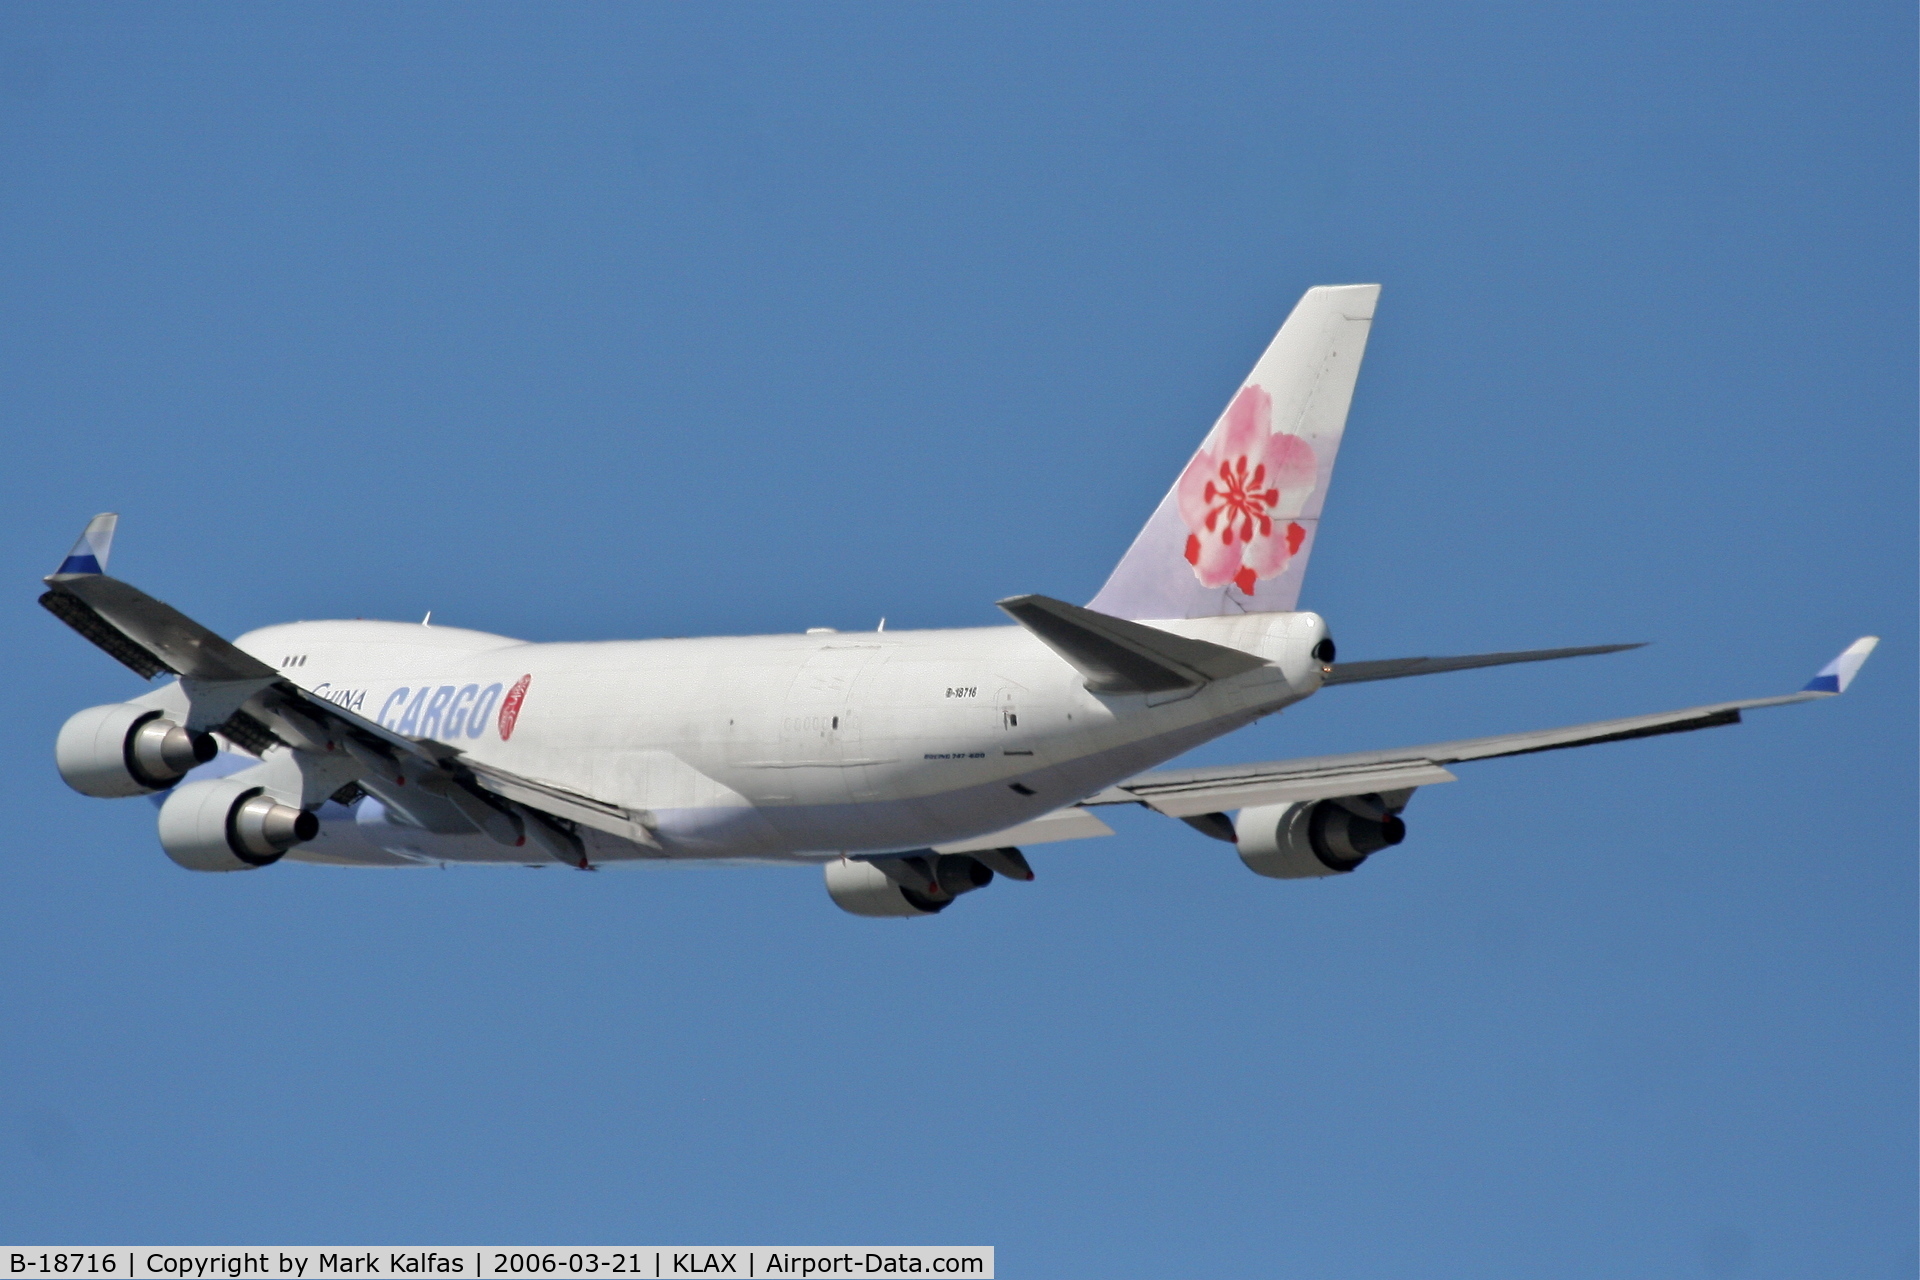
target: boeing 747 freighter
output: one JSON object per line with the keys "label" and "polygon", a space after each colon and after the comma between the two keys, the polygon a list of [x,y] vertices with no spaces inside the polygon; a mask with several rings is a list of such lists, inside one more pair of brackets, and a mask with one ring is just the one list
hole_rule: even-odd
{"label": "boeing 747 freighter", "polygon": [[117,517],[96,516],[40,597],[51,612],[143,678],[175,677],[138,697],[78,712],[60,731],[55,754],[63,779],[86,796],[159,798],[158,841],[180,867],[206,872],[258,870],[282,861],[393,867],[478,863],[591,867],[634,860],[714,859],[821,864],[832,901],[859,916],[929,916],[995,879],[1032,880],[1026,847],[1111,833],[1098,809],[1139,804],[1232,845],[1254,873],[1282,879],[1344,875],[1406,835],[1402,815],[1417,788],[1451,781],[1460,762],[1732,724],[1746,711],[1842,693],[1877,641],[1858,639],[1799,692],[1588,724],[1399,749],[1223,767],[1158,769],[1172,758],[1335,685],[1608,652],[1626,645],[1340,663],[1325,619],[1296,609],[1380,291],[1375,284],[1313,288],[1305,294],[1099,593],[1085,607],[1033,594],[998,602],[1014,625],[984,628],[537,644],[455,627],[357,620],[286,623],[227,640],[106,572]]}

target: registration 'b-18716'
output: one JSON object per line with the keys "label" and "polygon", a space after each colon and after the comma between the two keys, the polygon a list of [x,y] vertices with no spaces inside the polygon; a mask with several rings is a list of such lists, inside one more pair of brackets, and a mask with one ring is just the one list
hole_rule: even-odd
{"label": "registration 'b-18716'", "polygon": [[1014,625],[988,628],[535,644],[457,627],[355,620],[272,625],[229,641],[106,572],[117,517],[96,516],[40,597],[50,611],[143,678],[176,677],[136,697],[78,712],[59,733],[55,755],[65,781],[91,797],[156,796],[160,845],[177,864],[198,871],[252,871],[283,860],[392,867],[469,863],[593,866],[627,861],[717,859],[819,864],[834,903],[863,916],[926,916],[998,878],[1033,880],[1026,848],[1109,833],[1101,807],[1139,804],[1234,846],[1249,869],[1279,879],[1344,875],[1406,836],[1403,814],[1417,788],[1451,781],[1460,762],[1732,724],[1748,709],[1835,696],[1844,690],[1876,642],[1858,639],[1799,692],[1566,727],[1398,749],[1210,768],[1160,768],[1182,753],[1335,685],[1610,652],[1628,645],[1341,662],[1325,619],[1296,608],[1374,315],[1378,286],[1315,287],[1302,298],[1098,594],[1084,606],[1033,594],[998,602]]}

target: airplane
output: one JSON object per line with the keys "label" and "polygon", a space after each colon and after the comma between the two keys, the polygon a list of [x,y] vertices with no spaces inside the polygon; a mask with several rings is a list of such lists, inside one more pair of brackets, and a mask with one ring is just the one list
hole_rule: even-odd
{"label": "airplane", "polygon": [[430,622],[314,621],[263,627],[230,642],[106,571],[118,516],[97,515],[47,584],[42,606],[143,678],[176,677],[138,697],[77,712],[58,733],[55,758],[64,781],[88,797],[153,797],[161,847],[181,867],[204,872],[258,870],[280,861],[392,867],[480,864],[600,866],[688,859],[820,864],[832,902],[863,917],[929,917],[996,878],[1033,880],[1025,847],[1112,834],[1097,809],[1138,804],[1234,846],[1249,870],[1279,880],[1345,875],[1406,836],[1403,813],[1417,788],[1457,780],[1449,768],[1464,762],[1736,724],[1746,711],[1843,693],[1878,641],[1859,638],[1796,693],[1402,749],[1203,768],[1158,768],[1188,750],[1273,714],[1330,686],[1615,652],[1632,644],[1340,663],[1326,620],[1296,608],[1378,299],[1377,284],[1308,289],[1098,594],[1085,607],[1031,593],[997,602],[1014,626],[840,633],[540,644]]}

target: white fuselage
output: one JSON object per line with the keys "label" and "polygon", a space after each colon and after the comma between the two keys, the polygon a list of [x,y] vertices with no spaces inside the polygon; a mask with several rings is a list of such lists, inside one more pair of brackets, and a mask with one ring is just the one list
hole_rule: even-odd
{"label": "white fuselage", "polygon": [[[1310,655],[1327,630],[1314,613],[1284,613],[1151,623],[1160,629],[1260,654],[1269,665],[1188,692],[1114,696],[1089,693],[1079,672],[1020,627],[539,644],[454,628],[366,621],[306,622],[259,629],[236,643],[305,688],[401,733],[454,746],[477,768],[491,766],[593,801],[612,815],[580,831],[595,861],[650,857],[821,860],[848,853],[912,850],[980,837],[1041,816],[1312,694],[1319,687],[1322,666]],[[322,838],[290,855],[317,861],[527,861],[527,855],[477,836],[438,836],[396,820],[373,801],[363,801],[357,813],[329,804]]]}

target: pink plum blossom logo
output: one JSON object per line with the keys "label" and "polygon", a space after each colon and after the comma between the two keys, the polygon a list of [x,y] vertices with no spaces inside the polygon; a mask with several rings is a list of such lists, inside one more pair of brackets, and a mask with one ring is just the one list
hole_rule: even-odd
{"label": "pink plum blossom logo", "polygon": [[1182,476],[1177,487],[1179,509],[1190,531],[1184,554],[1201,583],[1210,588],[1231,584],[1250,596],[1259,581],[1280,574],[1304,542],[1307,530],[1287,517],[1298,514],[1317,483],[1317,461],[1311,447],[1301,437],[1271,431],[1271,396],[1257,384],[1243,387],[1226,412],[1224,429],[1215,447],[1203,446]]}
{"label": "pink plum blossom logo", "polygon": [[530,684],[531,674],[526,674],[509,691],[499,710],[497,724],[499,735],[503,741],[510,739],[516,724]]}

